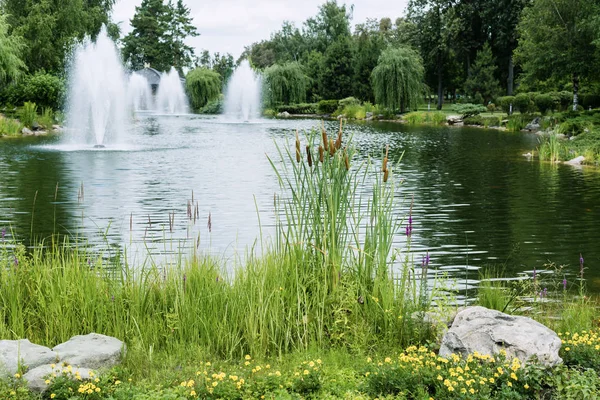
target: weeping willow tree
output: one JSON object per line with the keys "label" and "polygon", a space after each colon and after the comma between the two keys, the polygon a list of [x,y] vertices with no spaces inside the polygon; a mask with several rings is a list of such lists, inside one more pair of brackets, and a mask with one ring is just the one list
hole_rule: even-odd
{"label": "weeping willow tree", "polygon": [[267,106],[271,107],[284,104],[286,105],[303,103],[306,99],[306,92],[308,84],[308,79],[301,67],[296,61],[282,65],[276,64],[266,69],[263,76],[265,101]]}
{"label": "weeping willow tree", "polygon": [[198,68],[189,72],[186,77],[186,87],[190,100],[191,104],[194,109],[198,110],[205,106],[208,102],[215,99],[220,95],[222,84],[221,77],[217,72],[204,68]]}
{"label": "weeping willow tree", "polygon": [[381,105],[392,110],[400,110],[402,113],[408,109],[413,109],[417,107],[420,101],[424,88],[423,84],[424,70],[422,59],[417,52],[409,48],[403,47],[399,48],[391,48],[384,51],[379,58],[378,63],[372,73],[372,81],[376,102]]}
{"label": "weeping willow tree", "polygon": [[0,87],[7,83],[18,79],[26,69],[26,67],[20,56],[25,47],[23,41],[20,37],[8,34],[9,26],[6,19],[7,15],[0,15]]}

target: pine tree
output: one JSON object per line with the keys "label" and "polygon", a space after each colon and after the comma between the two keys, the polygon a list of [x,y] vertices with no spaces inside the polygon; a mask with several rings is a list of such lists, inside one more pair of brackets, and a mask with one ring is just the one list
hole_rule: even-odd
{"label": "pine tree", "polygon": [[184,5],[182,0],[178,0],[175,7],[170,1],[168,5],[169,16],[167,35],[171,48],[170,52],[173,58],[173,65],[181,74],[184,67],[192,67],[195,55],[192,47],[185,44],[185,40],[189,37],[195,37],[199,35],[196,28],[192,22],[193,20],[190,15],[190,9]]}
{"label": "pine tree", "polygon": [[495,62],[491,49],[488,43],[486,42],[481,51],[478,51],[475,61],[471,68],[471,74],[465,82],[465,92],[469,95],[474,97],[478,94],[481,96],[486,104],[498,94],[500,89],[499,84],[495,77],[497,68]]}

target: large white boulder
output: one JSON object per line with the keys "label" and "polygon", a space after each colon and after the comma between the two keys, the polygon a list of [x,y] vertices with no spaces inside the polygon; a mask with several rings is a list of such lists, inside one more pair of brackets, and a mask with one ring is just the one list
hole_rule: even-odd
{"label": "large white boulder", "polygon": [[41,365],[51,363],[57,361],[57,353],[46,347],[34,344],[25,338],[20,340],[0,340],[0,377],[6,377],[11,376],[18,372],[19,364],[30,369],[37,367]]}
{"label": "large white boulder", "polygon": [[75,367],[84,367],[94,369],[109,368],[119,364],[125,351],[125,344],[116,338],[94,333],[89,333],[91,334],[75,336],[68,341],[52,348],[60,356],[60,361],[65,362]]}
{"label": "large white boulder", "polygon": [[446,357],[452,354],[465,356],[477,352],[483,355],[497,355],[503,348],[509,358],[517,358],[524,363],[536,359],[542,365],[551,367],[563,362],[558,353],[561,346],[561,341],[557,334],[545,326],[527,317],[509,315],[482,307],[469,307],[457,314],[450,328],[443,337],[439,355]]}

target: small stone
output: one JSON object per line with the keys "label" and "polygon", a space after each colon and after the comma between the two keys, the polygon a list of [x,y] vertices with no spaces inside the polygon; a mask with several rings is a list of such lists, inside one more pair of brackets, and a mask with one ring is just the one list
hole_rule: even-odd
{"label": "small stone", "polygon": [[285,111],[276,115],[278,116],[276,117],[281,118],[289,118],[291,116],[289,112]]}
{"label": "small stone", "polygon": [[89,333],[91,334],[75,336],[68,341],[52,348],[59,356],[61,361],[67,362],[68,364],[79,367],[80,366],[94,369],[109,368],[118,365],[124,353],[126,348],[124,343],[116,338],[94,333]]}
{"label": "small stone", "polygon": [[455,125],[463,122],[462,117],[457,115],[451,115],[447,116],[446,120],[449,125]]}
{"label": "small stone", "polygon": [[59,365],[55,365],[53,369],[51,364],[39,366],[29,371],[22,377],[27,383],[28,388],[33,392],[42,393],[49,387],[46,381],[53,373],[57,376],[65,375],[70,377],[75,381],[77,375],[83,380],[90,380],[93,376],[93,370],[86,368],[72,368],[71,372],[64,373],[65,369]]}
{"label": "small stone", "polygon": [[23,137],[24,136],[30,136],[34,134],[33,131],[25,127],[22,130]]}
{"label": "small stone", "polygon": [[564,163],[568,165],[577,166],[582,165],[585,161],[585,157],[581,156],[580,156],[566,162]]}

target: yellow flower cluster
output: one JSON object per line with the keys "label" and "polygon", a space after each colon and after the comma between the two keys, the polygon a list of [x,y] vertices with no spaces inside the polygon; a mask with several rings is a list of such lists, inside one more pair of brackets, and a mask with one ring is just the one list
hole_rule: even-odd
{"label": "yellow flower cluster", "polygon": [[580,333],[573,333],[567,332],[558,334],[562,341],[563,346],[565,351],[568,352],[574,349],[588,347],[592,348],[597,351],[600,351],[600,331],[592,330],[588,331],[584,330]]}
{"label": "yellow flower cluster", "polygon": [[94,383],[88,382],[90,383],[81,384],[78,389],[78,392],[84,394],[100,393],[101,392],[101,388],[96,386]]}

